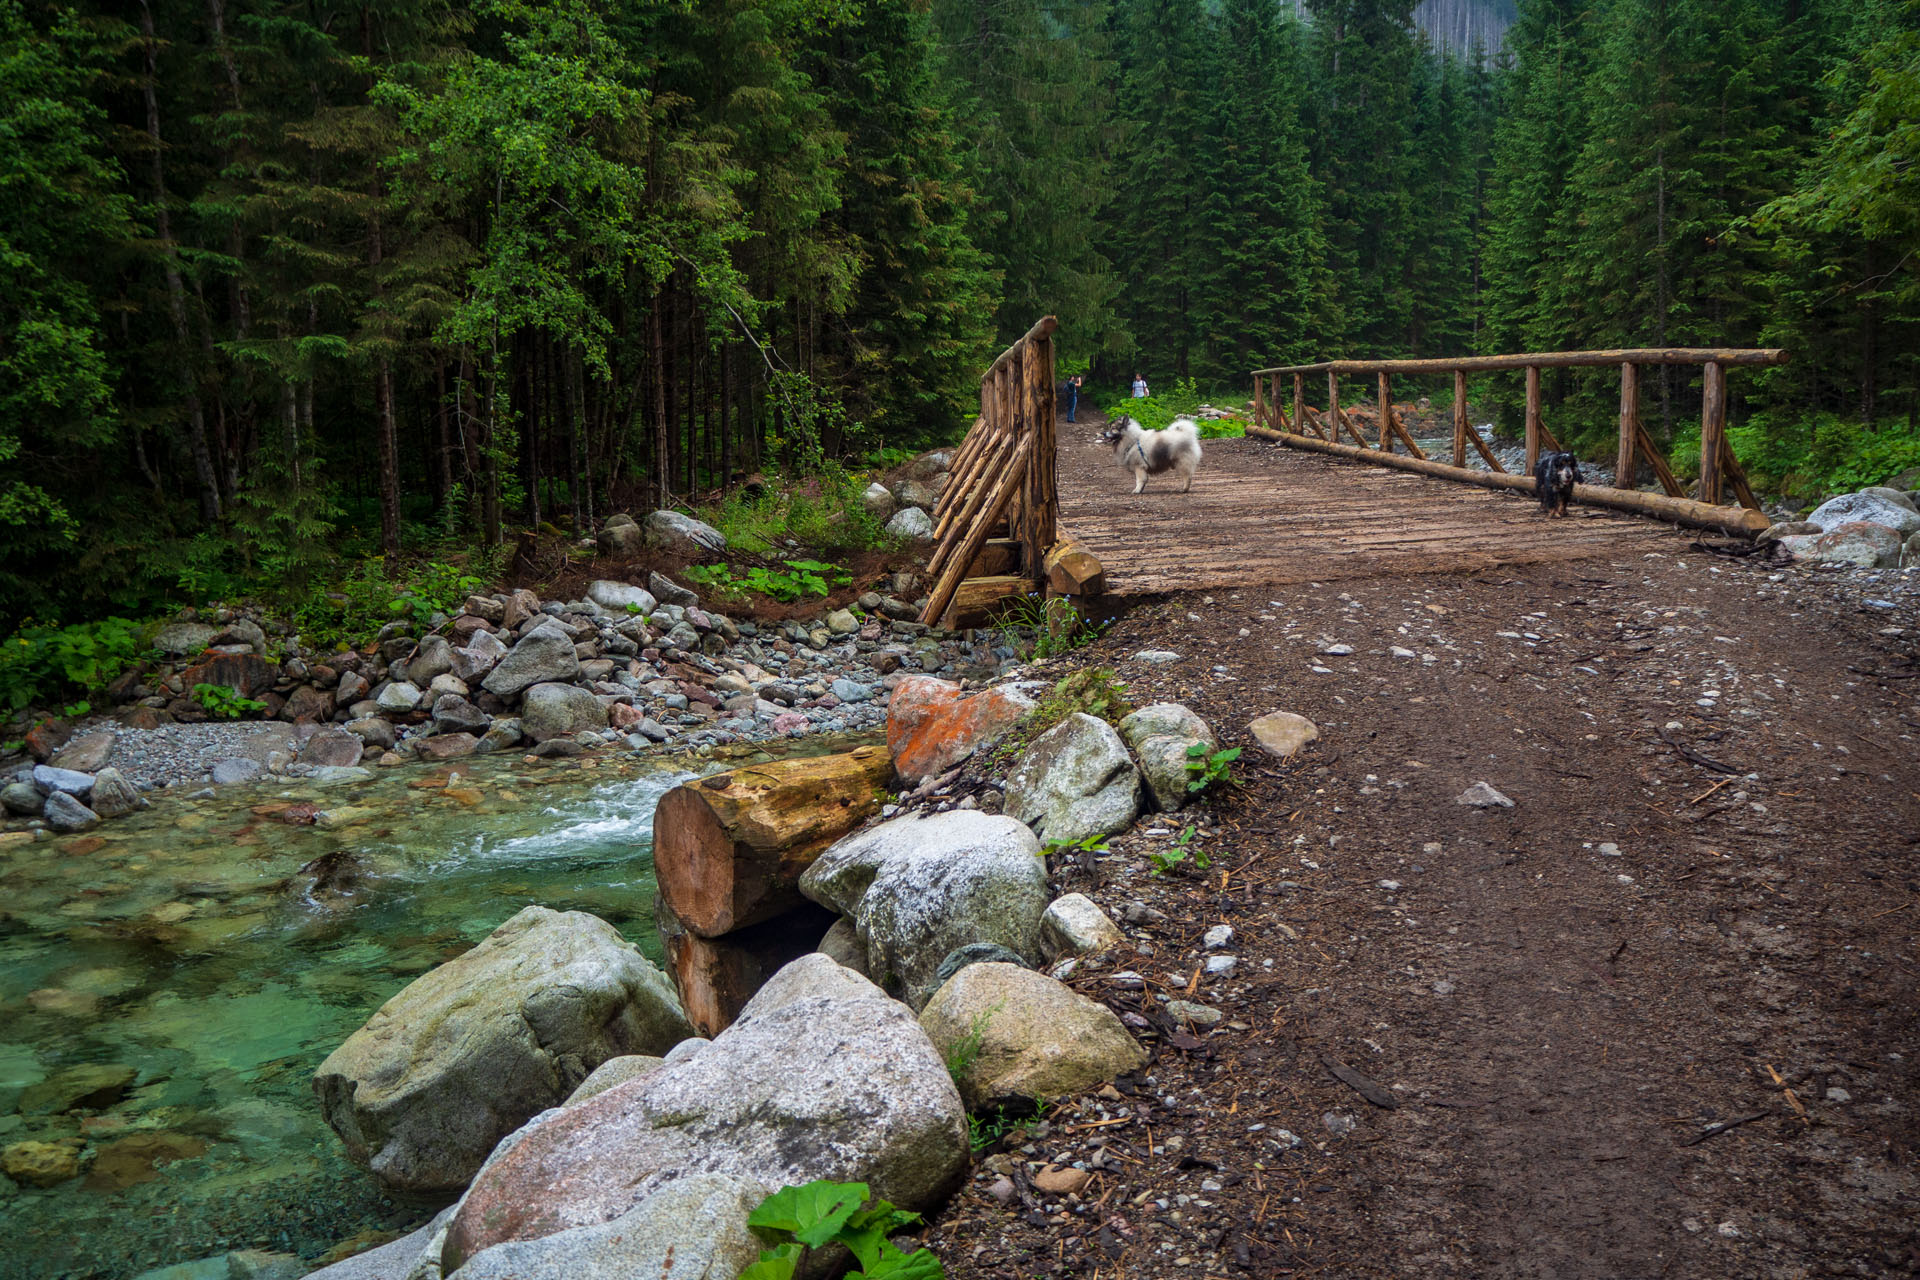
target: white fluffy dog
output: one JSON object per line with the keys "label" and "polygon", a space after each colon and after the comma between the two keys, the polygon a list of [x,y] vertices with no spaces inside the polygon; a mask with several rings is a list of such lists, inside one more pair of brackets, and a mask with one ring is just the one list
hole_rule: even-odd
{"label": "white fluffy dog", "polygon": [[1202,455],[1197,421],[1190,418],[1177,418],[1163,430],[1144,430],[1130,418],[1123,416],[1113,422],[1100,440],[1113,447],[1121,468],[1135,476],[1135,494],[1142,492],[1148,477],[1172,471],[1183,474],[1186,481],[1181,492],[1189,492]]}

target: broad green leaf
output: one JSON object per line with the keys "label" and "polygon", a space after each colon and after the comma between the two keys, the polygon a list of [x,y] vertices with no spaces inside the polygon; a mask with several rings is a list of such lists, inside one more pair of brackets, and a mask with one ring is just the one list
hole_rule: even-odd
{"label": "broad green leaf", "polygon": [[802,1252],[801,1246],[790,1242],[762,1252],[760,1258],[741,1272],[736,1280],[791,1280],[796,1271]]}
{"label": "broad green leaf", "polygon": [[869,1189],[865,1183],[843,1184],[825,1180],[819,1180],[797,1187],[786,1187],[772,1195],[749,1215],[748,1227],[790,1232],[802,1243],[810,1247],[818,1247],[832,1240],[836,1232],[857,1212],[868,1197]]}

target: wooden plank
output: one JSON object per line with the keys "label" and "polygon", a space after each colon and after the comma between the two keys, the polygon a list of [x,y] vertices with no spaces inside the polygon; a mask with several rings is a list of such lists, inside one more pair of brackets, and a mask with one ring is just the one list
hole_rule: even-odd
{"label": "wooden plank", "polygon": [[980,521],[981,512],[999,485],[1006,480],[1016,459],[1023,455],[1019,446],[1009,435],[1002,442],[992,462],[976,484],[963,505],[954,509],[949,529],[942,535],[928,566],[928,575],[937,577],[948,565],[962,542],[977,525],[997,522],[1004,513],[1004,506],[987,521]]}
{"label": "wooden plank", "polygon": [[1747,475],[1735,455],[1730,442],[1722,436],[1722,458],[1725,474],[1734,487],[1736,495],[1742,506],[1752,511],[1763,511],[1749,484]]}
{"label": "wooden plank", "polygon": [[957,554],[948,557],[954,562],[938,580],[920,620],[930,625],[944,614],[958,587],[965,569],[988,538],[989,530],[1004,517],[1015,493],[1023,482],[1032,442],[1031,436],[1007,468],[991,499],[983,509],[984,518],[973,520],[956,545]]}
{"label": "wooden plank", "polygon": [[1701,451],[1699,500],[1714,505],[1721,504],[1723,485],[1723,458],[1725,451],[1726,391],[1724,366],[1717,362],[1707,362],[1703,375],[1703,398],[1701,428]]}
{"label": "wooden plank", "polygon": [[1788,363],[1790,353],[1781,349],[1716,349],[1658,348],[1650,349],[1620,349],[1370,361],[1346,360],[1255,370],[1263,374],[1363,374],[1385,372],[1405,374],[1506,371],[1530,368],[1598,367],[1623,363],[1676,365],[1715,362],[1727,366],[1770,366]]}
{"label": "wooden plank", "polygon": [[1059,539],[1044,558],[1047,586],[1052,592],[1072,596],[1088,596],[1102,594],[1106,589],[1105,567],[1084,542],[1063,530]]}
{"label": "wooden plank", "polygon": [[1040,580],[1019,575],[966,578],[960,582],[940,624],[950,629],[979,625],[991,619],[995,607],[1009,599],[1025,597],[1039,593],[1043,587]]}
{"label": "wooden plank", "polygon": [[[1627,491],[1604,486],[1575,485],[1574,498],[1583,503],[1652,516],[1691,527],[1722,531],[1735,536],[1750,537],[1765,529],[1770,521],[1761,513],[1701,503],[1684,498]],[[1249,428],[1249,433],[1294,448],[1485,487],[1533,492],[1534,478],[1456,468],[1437,461],[1415,459],[1277,433]]]}
{"label": "wooden plank", "polygon": [[1313,410],[1303,405],[1300,408],[1301,418],[1296,421],[1304,421],[1306,425],[1311,426],[1313,430],[1323,441],[1330,438],[1327,430]]}
{"label": "wooden plank", "polygon": [[1423,459],[1427,456],[1419,446],[1391,406],[1384,410],[1393,431],[1405,445],[1412,456]]}
{"label": "wooden plank", "polygon": [[1465,468],[1466,438],[1469,431],[1467,385],[1467,374],[1457,370],[1454,374],[1453,439],[1453,466]]}
{"label": "wooden plank", "polygon": [[989,539],[983,546],[981,551],[969,565],[965,576],[969,578],[999,576],[1017,572],[1020,567],[1022,545],[1017,539]]}
{"label": "wooden plank", "polygon": [[1635,489],[1637,432],[1639,419],[1639,397],[1636,364],[1624,362],[1620,365],[1621,375],[1619,430],[1615,471],[1615,488]]}

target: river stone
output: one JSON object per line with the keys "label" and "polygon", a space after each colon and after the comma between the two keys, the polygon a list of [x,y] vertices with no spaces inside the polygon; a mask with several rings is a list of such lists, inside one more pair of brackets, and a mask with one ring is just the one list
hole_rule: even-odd
{"label": "river stone", "polygon": [[178,622],[161,627],[154,637],[151,646],[167,657],[195,657],[208,647],[219,632],[218,628],[194,622]]}
{"label": "river stone", "polygon": [[1109,1008],[1077,994],[1050,977],[1017,966],[989,963],[965,967],[937,991],[921,1013],[920,1025],[946,1060],[956,1064],[961,1094],[970,1110],[1072,1096],[1144,1066],[1148,1057]]}
{"label": "river stone", "polygon": [[397,735],[391,722],[379,717],[363,717],[346,722],[344,726],[345,731],[361,739],[364,747],[390,750],[397,742]]}
{"label": "river stone", "polygon": [[537,743],[568,737],[586,730],[605,729],[608,723],[606,708],[592,692],[574,685],[559,683],[542,683],[527,690],[520,717],[522,733]]}
{"label": "river stone", "polygon": [[116,768],[108,767],[100,770],[96,776],[88,806],[103,819],[111,819],[148,807],[148,801]]}
{"label": "river stone", "polygon": [[851,919],[843,916],[837,919],[822,938],[816,950],[864,977],[870,976],[864,943],[859,938],[857,928]]}
{"label": "river stone", "polygon": [[540,683],[570,680],[579,673],[579,662],[572,640],[558,628],[541,628],[533,631],[519,641],[484,679],[482,686],[486,691],[504,699]]}
{"label": "river stone", "polygon": [[1264,749],[1278,760],[1289,760],[1320,736],[1317,726],[1305,717],[1282,711],[1275,711],[1262,716],[1250,723],[1249,730]]}
{"label": "river stone", "polygon": [[1820,526],[1810,521],[1788,521],[1773,524],[1755,537],[1756,544],[1763,545],[1793,535],[1819,534],[1822,530]]}
{"label": "river stone", "polygon": [[943,1061],[910,1012],[867,981],[819,953],[809,953],[778,971],[719,1037],[693,1054],[580,1103],[539,1117],[491,1158],[454,1213],[440,1261],[450,1276],[468,1259],[507,1241],[537,1239],[618,1219],[667,1184],[701,1173],[726,1174],[777,1187],[824,1179],[866,1182],[874,1195],[918,1212],[938,1203],[963,1177],[969,1158],[964,1108]]}
{"label": "river stone", "polygon": [[1081,893],[1064,895],[1049,905],[1041,921],[1041,946],[1047,959],[1052,960],[1066,956],[1090,954],[1124,943],[1124,938],[1118,927],[1093,901]]}
{"label": "river stone", "polygon": [[682,513],[664,509],[651,512],[644,520],[645,537],[648,544],[664,550],[696,555],[724,550],[727,545],[726,537],[713,527]]}
{"label": "river stone", "polygon": [[440,697],[433,705],[432,717],[435,728],[442,733],[467,731],[484,732],[492,719],[461,695],[449,693]]}
{"label": "river stone", "polygon": [[104,1110],[121,1101],[136,1080],[137,1072],[133,1066],[121,1064],[81,1064],[59,1070],[45,1080],[27,1087],[19,1096],[18,1111],[25,1116],[60,1114],[80,1109]]}
{"label": "river stone", "polygon": [[771,1192],[757,1180],[720,1173],[695,1173],[663,1185],[630,1210],[611,1221],[551,1234],[535,1240],[513,1241],[484,1250],[448,1275],[448,1280],[690,1280],[730,1280],[758,1259],[763,1244],[746,1226],[747,1217]]}
{"label": "river stone", "polygon": [[887,534],[897,537],[917,541],[930,541],[934,531],[933,522],[925,511],[918,507],[909,506],[896,513],[884,527]]}
{"label": "river stone", "polygon": [[588,599],[614,615],[651,615],[658,607],[658,602],[652,593],[641,587],[611,580],[597,580],[590,585],[587,595]]}
{"label": "river stone", "polygon": [[470,685],[480,680],[494,669],[508,654],[507,646],[492,632],[475,632],[469,639],[467,645],[453,650],[451,674]]}
{"label": "river stone", "polygon": [[679,606],[685,608],[698,606],[700,598],[696,592],[675,582],[657,571],[651,571],[648,580],[648,590],[660,604]]}
{"label": "river stone", "polygon": [[1145,784],[1159,810],[1170,812],[1180,810],[1189,800],[1188,750],[1197,743],[1212,748],[1217,743],[1213,732],[1203,719],[1180,703],[1160,703],[1139,709],[1121,720],[1118,730],[1137,756]]}
{"label": "river stone", "polygon": [[1005,811],[1025,822],[1045,839],[1069,842],[1125,830],[1140,812],[1142,795],[1141,778],[1120,737],[1111,725],[1086,713],[1075,712],[1033,742],[1009,776],[1005,793]]}
{"label": "river stone", "polygon": [[247,698],[257,698],[274,687],[280,676],[279,667],[253,654],[230,654],[216,653],[201,662],[186,669],[179,677],[184,688],[190,692],[197,685],[203,683],[226,687]]}
{"label": "river stone", "polygon": [[263,771],[263,766],[257,761],[242,757],[228,757],[217,761],[210,767],[210,780],[217,786],[234,785],[258,780]]}
{"label": "river stone", "polygon": [[417,758],[424,763],[441,763],[475,754],[479,747],[479,739],[469,732],[456,732],[439,734],[418,739],[415,749]]}
{"label": "river stone", "polygon": [[1901,556],[1901,567],[1907,567],[1920,566],[1920,533],[1916,533],[1908,538],[1903,545]]}
{"label": "river stone", "polygon": [[429,635],[421,640],[413,656],[407,660],[407,673],[409,681],[420,686],[430,685],[434,679],[453,670],[454,663],[453,654],[454,646],[445,636]]}
{"label": "river stone", "polygon": [[517,913],[471,951],[423,975],[395,996],[327,1058],[313,1079],[323,1114],[355,1161],[369,1168],[390,1191],[420,1194],[454,1191],[466,1184],[499,1139],[542,1110],[557,1104],[606,1059],[629,1054],[659,1053],[693,1033],[668,979],[606,922],[588,914],[529,906]]}
{"label": "river stone", "polygon": [[976,752],[993,746],[1035,707],[1033,700],[1016,688],[1000,686],[963,696],[960,685],[927,675],[910,675],[898,681],[887,707],[887,739],[896,772],[908,786],[943,773]]}
{"label": "river stone", "polygon": [[296,756],[297,763],[319,767],[351,767],[360,764],[365,750],[365,742],[361,736],[342,728],[328,727],[315,732]]}
{"label": "river stone", "polygon": [[1794,560],[1844,564],[1867,568],[1896,566],[1900,558],[1903,534],[1894,528],[1878,523],[1856,521],[1831,526],[1823,534],[1789,536],[1778,539],[1778,545],[1787,550]]}
{"label": "river stone", "polygon": [[8,1177],[21,1184],[43,1188],[52,1187],[79,1175],[78,1149],[65,1144],[34,1141],[24,1141],[9,1145],[0,1151],[0,1168]]}
{"label": "river stone", "polygon": [[44,795],[63,793],[83,799],[90,794],[95,780],[92,774],[45,765],[36,765],[31,772],[32,783]]}
{"label": "river stone", "polygon": [[[262,1250],[241,1250],[146,1271],[134,1276],[131,1280],[296,1280],[309,1274],[308,1265],[298,1255],[273,1253]],[[89,1177],[88,1190],[96,1190],[95,1179]]]}
{"label": "river stone", "polygon": [[[653,1055],[623,1055],[603,1062],[563,1101],[562,1106],[575,1105],[629,1080],[639,1078],[666,1064],[666,1058]],[[682,1046],[693,1041],[681,1041]]]}
{"label": "river stone", "polygon": [[964,809],[934,815],[901,817],[869,828],[832,845],[799,879],[804,895],[853,919],[874,980],[918,1009],[937,986],[940,961],[956,948],[974,942],[999,943],[1030,961],[1039,956],[1039,922],[1049,899],[1037,839],[1016,819]]}
{"label": "river stone", "polygon": [[1455,804],[1482,809],[1503,808],[1512,809],[1515,803],[1485,780],[1476,782],[1456,797]]}
{"label": "river stone", "polygon": [[883,485],[877,482],[871,482],[863,492],[861,502],[868,514],[879,520],[887,520],[894,514],[896,503],[892,493]]}
{"label": "river stone", "polygon": [[956,948],[943,958],[935,972],[935,989],[944,984],[962,969],[970,965],[985,963],[1004,963],[1030,967],[1022,956],[1008,948],[996,943],[976,942]]}
{"label": "river stone", "polygon": [[13,782],[0,789],[0,804],[9,814],[22,817],[39,817],[44,807],[44,797],[37,787],[25,782]]}
{"label": "river stone", "polygon": [[375,700],[381,710],[390,714],[401,715],[414,710],[420,705],[424,695],[421,689],[409,681],[387,683],[380,691]]}
{"label": "river stone", "polygon": [[70,834],[89,830],[100,822],[100,816],[74,796],[66,792],[56,791],[47,796],[43,812],[43,816],[49,827],[57,833]]}
{"label": "river stone", "polygon": [[1894,501],[1891,490],[1869,490],[1837,496],[1823,503],[1806,518],[1829,534],[1845,525],[1865,522],[1884,526],[1893,530],[1903,538],[1920,531],[1920,512],[1916,512],[1910,502]]}
{"label": "river stone", "polygon": [[482,736],[479,749],[482,754],[513,748],[523,741],[524,736],[520,719],[516,717],[503,717],[494,719]]}
{"label": "river stone", "polygon": [[108,730],[96,730],[73,738],[52,757],[50,764],[55,767],[86,774],[97,773],[105,764],[117,740],[117,735]]}

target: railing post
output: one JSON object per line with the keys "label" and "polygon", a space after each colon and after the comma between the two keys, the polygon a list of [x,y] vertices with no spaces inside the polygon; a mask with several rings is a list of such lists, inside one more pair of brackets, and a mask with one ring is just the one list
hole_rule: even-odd
{"label": "railing post", "polygon": [[1720,505],[1722,501],[1722,453],[1724,446],[1726,415],[1725,367],[1717,362],[1709,362],[1704,365],[1701,441],[1700,492],[1699,501],[1712,505]]}
{"label": "railing post", "polygon": [[1635,489],[1636,463],[1636,450],[1639,411],[1638,402],[1637,368],[1632,362],[1624,362],[1621,366],[1619,429],[1614,487],[1626,490]]}
{"label": "railing post", "polygon": [[1304,435],[1305,420],[1304,415],[1304,374],[1295,374],[1293,379],[1294,407],[1294,432]]}
{"label": "railing post", "polygon": [[1271,429],[1271,425],[1267,419],[1264,386],[1264,379],[1260,374],[1254,374],[1254,421],[1256,425]]}
{"label": "railing post", "polygon": [[1466,434],[1469,429],[1467,398],[1467,376],[1464,370],[1455,370],[1454,374],[1453,439],[1453,465],[1463,468],[1466,464]]}
{"label": "railing post", "polygon": [[1525,450],[1525,475],[1533,475],[1539,458],[1541,443],[1541,400],[1539,367],[1530,365],[1526,369]]}
{"label": "railing post", "polygon": [[1393,452],[1393,442],[1390,427],[1390,417],[1392,409],[1390,376],[1384,371],[1377,374],[1379,448],[1384,452]]}
{"label": "railing post", "polygon": [[[1328,388],[1328,418],[1335,440],[1339,440],[1339,427],[1340,419],[1338,375],[1330,369],[1327,374]],[[1364,436],[1360,440],[1364,447]]]}

